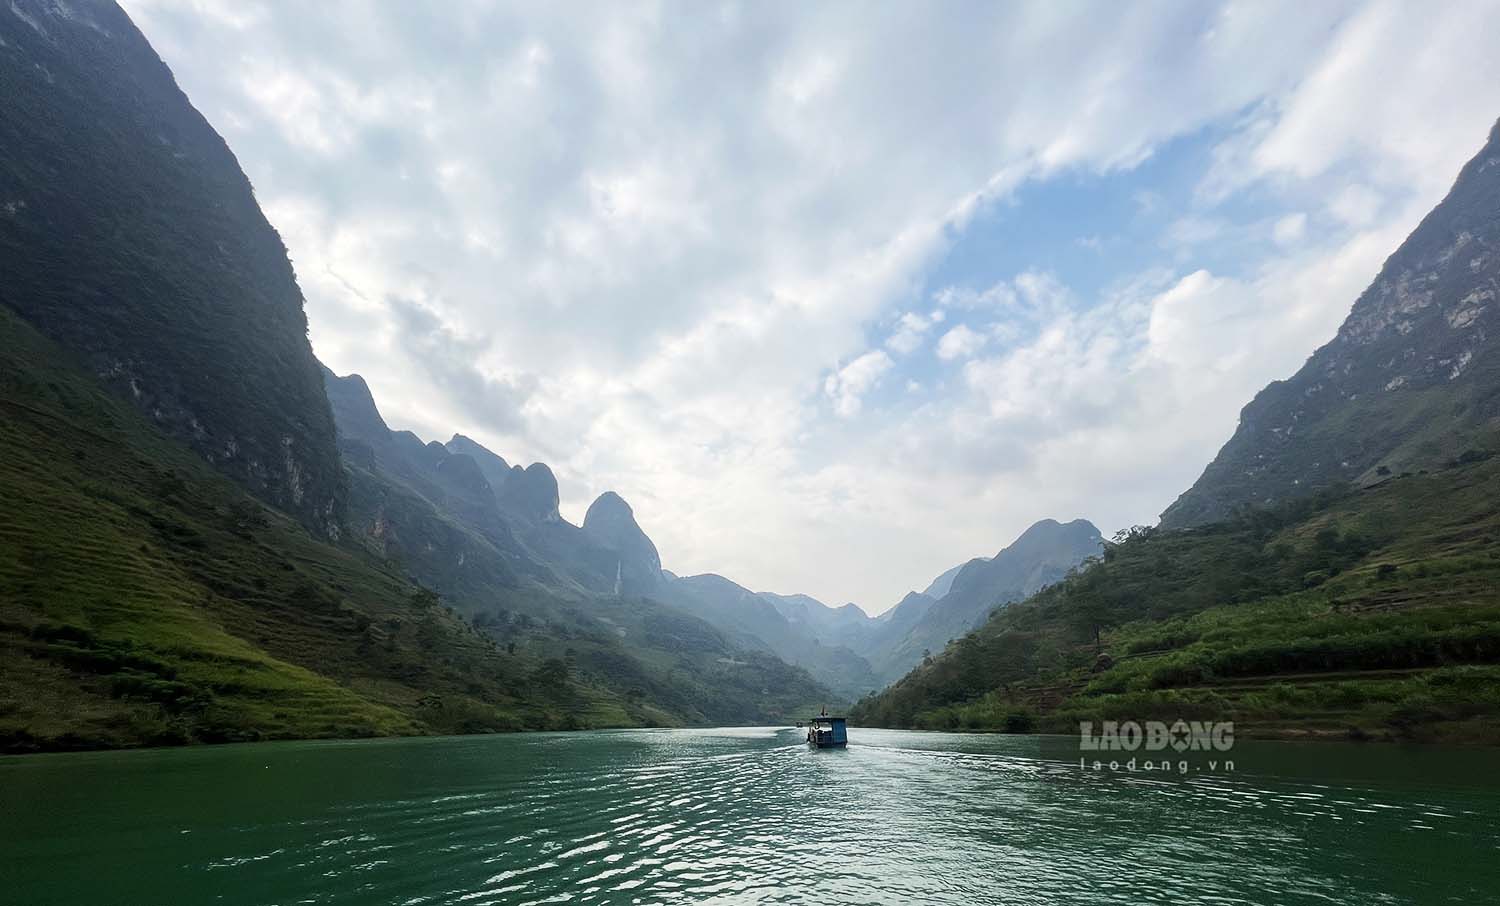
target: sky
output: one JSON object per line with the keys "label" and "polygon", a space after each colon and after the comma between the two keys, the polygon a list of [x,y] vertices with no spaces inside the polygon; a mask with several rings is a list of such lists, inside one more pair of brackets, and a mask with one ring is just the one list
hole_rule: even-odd
{"label": "sky", "polygon": [[674,573],[718,572],[750,587],[884,610],[952,565],[997,551],[1038,518],[1089,518],[1106,533],[1155,521],[1233,433],[1239,410],[1265,383],[1291,375],[1335,330],[1383,261],[1446,191],[1500,114],[1500,2],[1011,4],[565,3],[123,0],[191,100],[229,143],[288,248],[305,297],[314,352],[335,371],[365,376],[388,423],[440,441],[464,432],[513,462],[546,461],[560,479],[563,515],[576,523],[599,492],[620,492]]}

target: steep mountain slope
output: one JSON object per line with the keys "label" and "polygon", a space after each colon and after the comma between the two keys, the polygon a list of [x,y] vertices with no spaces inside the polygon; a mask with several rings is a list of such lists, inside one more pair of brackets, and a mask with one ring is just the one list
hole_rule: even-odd
{"label": "steep mountain slope", "polygon": [[[361,377],[326,376],[350,480],[350,538],[431,588],[505,649],[567,664],[572,676],[624,698],[628,712],[639,723],[761,723],[779,720],[831,696],[805,672],[782,662],[773,651],[656,600],[664,581],[655,547],[636,522],[627,502],[611,492],[600,496],[580,529],[563,520],[557,510],[558,488],[550,469],[540,463],[520,470],[474,441],[457,436],[445,446],[388,427]],[[495,491],[489,477],[498,478],[515,496]]]}
{"label": "steep mountain slope", "polygon": [[74,354],[86,370],[238,483],[327,536],[337,532],[343,496],[333,425],[307,337],[301,297],[280,238],[265,220],[232,153],[178,89],[170,72],[121,10],[111,3],[58,3],[18,0],[0,9],[0,227],[0,260],[5,261],[0,301]]}
{"label": "steep mountain slope", "polygon": [[611,491],[600,495],[588,509],[582,527],[584,534],[600,546],[616,554],[617,558],[613,593],[646,596],[653,594],[663,581],[660,558],[655,546],[634,519],[633,511],[620,496]]}
{"label": "steep mountain slope", "polygon": [[1497,122],[1485,147],[1464,167],[1447,197],[1431,212],[1386,263],[1372,285],[1362,294],[1333,340],[1318,350],[1292,378],[1271,384],[1243,409],[1237,431],[1195,484],[1163,513],[1161,526],[1175,528],[1219,520],[1244,505],[1261,505],[1345,482],[1367,484],[1383,476],[1429,468],[1454,458],[1500,422],[1500,234],[1500,126]]}
{"label": "steep mountain slope", "polygon": [[1500,436],[1491,436],[1484,449],[1437,471],[1388,480],[1360,491],[1327,492],[1190,531],[1135,530],[1123,543],[1109,545],[1101,561],[992,618],[941,655],[851,711],[856,720],[875,725],[1075,733],[1080,720],[1234,719],[1237,735],[1390,737],[1500,742],[1500,455]]}
{"label": "steep mountain slope", "polygon": [[[313,540],[300,525],[262,505],[72,365],[68,355],[0,306],[0,486],[5,504],[0,510],[0,750],[83,748],[190,742],[637,724],[643,715],[635,703],[566,674],[525,648],[506,653],[396,573],[358,553]],[[684,719],[651,711],[657,720]]]}
{"label": "steep mountain slope", "polygon": [[953,567],[936,577],[922,593],[927,596],[936,599],[945,596],[951,588],[954,580],[965,564],[960,564]]}
{"label": "steep mountain slope", "polygon": [[1386,735],[1425,738],[1500,740],[1500,523],[1500,433],[1495,424],[1500,368],[1492,343],[1500,219],[1500,130],[1498,125],[1484,151],[1465,167],[1451,192],[1392,257],[1339,332],[1291,381],[1272,385],[1245,408],[1238,432],[1196,485],[1168,510],[1161,529],[1139,528],[1106,548],[1101,559],[1026,601],[997,612],[980,628],[854,711],[865,721],[900,726],[1075,729],[1078,719],[1229,718],[1250,733]]}
{"label": "steep mountain slope", "polygon": [[[88,747],[239,739],[681,723],[767,722],[799,711],[828,696],[808,675],[771,656],[741,651],[706,623],[652,601],[592,594],[616,585],[625,555],[558,517],[556,482],[544,465],[506,471],[498,494],[485,473],[507,465],[487,451],[477,458],[387,427],[362,380],[329,380],[349,429],[338,435],[286,254],[224,144],[188,103],[140,34],[113,4],[18,1],[0,9],[0,258],[5,262],[0,291],[0,584],[0,749]],[[606,500],[596,535],[620,548],[630,523]],[[443,604],[463,605],[484,632]],[[440,579],[440,595],[408,579]]]}
{"label": "steep mountain slope", "polygon": [[940,597],[915,592],[908,595],[857,649],[868,658],[882,684],[892,681],[923,660],[924,654],[939,652],[950,640],[960,637],[982,622],[995,607],[1020,600],[1061,578],[1088,557],[1100,553],[1103,538],[1090,522],[1080,519],[1064,524],[1047,518],[1036,523],[993,558],[976,558],[956,569],[946,593]]}

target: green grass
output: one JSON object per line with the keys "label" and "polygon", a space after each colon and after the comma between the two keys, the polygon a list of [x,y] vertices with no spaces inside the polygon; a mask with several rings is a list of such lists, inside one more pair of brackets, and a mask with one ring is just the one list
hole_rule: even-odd
{"label": "green grass", "polygon": [[[0,750],[87,748],[265,739],[725,723],[782,719],[821,703],[825,693],[804,673],[769,656],[740,653],[704,622],[653,601],[567,597],[532,585],[508,587],[488,573],[433,595],[406,578],[423,564],[387,562],[355,538],[336,545],[313,539],[301,524],[254,499],[73,367],[64,353],[0,306],[0,484],[6,504],[0,508]],[[405,525],[440,531],[449,556],[466,549],[473,564],[487,563],[484,539],[436,514],[415,496],[397,501]]]}
{"label": "green grass", "polygon": [[881,694],[858,704],[853,715],[868,723],[929,728],[1074,732],[1080,719],[1230,718],[1248,735],[1500,741],[1500,566],[1500,460],[1478,449],[1435,471],[1391,479],[1365,490],[1331,492],[1268,511],[1250,511],[1224,523],[1184,532],[1138,530],[1110,545],[1102,558],[1024,603],[999,611],[989,622]]}
{"label": "green grass", "polygon": [[0,508],[0,748],[7,750],[103,747],[204,741],[459,732],[680,722],[683,716],[639,706],[580,677],[552,682],[538,656],[510,653],[362,551],[314,541],[298,523],[256,501],[69,366],[66,355],[0,307],[0,482],[6,506]]}

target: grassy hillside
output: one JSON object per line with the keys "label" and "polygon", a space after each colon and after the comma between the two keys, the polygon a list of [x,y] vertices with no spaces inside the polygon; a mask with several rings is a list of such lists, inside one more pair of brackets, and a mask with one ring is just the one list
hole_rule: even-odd
{"label": "grassy hillside", "polygon": [[1082,719],[1233,718],[1244,733],[1267,735],[1335,735],[1500,741],[1500,460],[1487,450],[1470,450],[1439,471],[1395,477],[1361,491],[1337,490],[1187,532],[1138,529],[1108,546],[1103,557],[1027,601],[997,613],[991,620],[883,693],[860,702],[853,713],[864,723],[894,726],[1075,732]]}
{"label": "grassy hillside", "polygon": [[496,644],[456,617],[437,599],[359,550],[317,542],[296,522],[262,505],[68,364],[68,356],[0,306],[0,485],[5,503],[0,509],[0,751],[272,738],[451,732],[680,722],[695,716],[688,708],[672,713],[606,690],[570,668],[565,656]]}

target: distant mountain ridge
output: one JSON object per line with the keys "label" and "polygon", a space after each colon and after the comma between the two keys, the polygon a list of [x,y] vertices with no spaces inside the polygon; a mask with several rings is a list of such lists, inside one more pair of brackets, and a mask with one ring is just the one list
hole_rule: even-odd
{"label": "distant mountain ridge", "polygon": [[893,607],[873,619],[852,603],[833,608],[809,596],[755,593],[720,576],[671,577],[668,592],[679,604],[754,645],[756,641],[809,669],[836,690],[857,695],[883,687],[920,662],[926,652],[936,653],[981,623],[993,609],[1021,599],[1064,577],[1070,570],[1102,551],[1102,538],[1093,524],[1081,519],[1065,524],[1048,519],[1037,522],[993,558],[976,558],[946,571],[928,587],[945,592],[942,596],[912,591]]}
{"label": "distant mountain ridge", "polygon": [[419,579],[500,642],[571,653],[580,673],[611,689],[637,691],[635,706],[711,721],[768,721],[794,705],[829,700],[830,692],[806,673],[784,663],[786,653],[672,604],[656,548],[636,521],[629,505],[615,492],[602,493],[589,508],[582,527],[571,524],[558,513],[559,488],[547,465],[514,466],[473,439],[456,434],[446,445],[389,428],[359,375],[341,377],[324,370],[350,480],[350,526],[354,539]]}
{"label": "distant mountain ridge", "polygon": [[1384,477],[1438,466],[1464,455],[1500,424],[1500,244],[1500,125],[1497,121],[1485,146],[1462,170],[1446,198],[1430,212],[1386,262],[1370,287],[1358,298],[1333,340],[1316,351],[1293,377],[1267,386],[1242,411],[1236,431],[1196,482],[1162,514],[1161,525],[1172,529],[1220,520],[1241,507],[1265,505],[1346,482],[1367,485]]}
{"label": "distant mountain ridge", "polygon": [[1065,524],[1046,518],[1031,526],[992,558],[975,558],[940,575],[928,589],[945,592],[941,596],[914,592],[906,596],[880,624],[873,636],[857,649],[869,659],[883,686],[921,662],[925,652],[938,653],[951,640],[960,637],[984,621],[995,608],[1024,598],[1057,581],[1089,557],[1101,553],[1103,540],[1096,526],[1081,518]]}
{"label": "distant mountain ridge", "polygon": [[[876,620],[851,603],[835,609],[807,595],[760,594],[717,574],[680,577],[663,569],[655,545],[636,522],[629,504],[612,491],[599,495],[578,528],[557,515],[558,487],[550,469],[538,462],[523,469],[471,439],[457,434],[445,445],[423,442],[413,434],[389,430],[359,376],[338,377],[329,372],[327,378],[347,462],[360,466],[351,470],[351,508],[360,537],[377,544],[383,555],[401,558],[426,582],[447,595],[465,573],[484,564],[509,587],[583,600],[592,595],[628,595],[660,601],[707,621],[735,645],[773,655],[803,669],[840,696],[850,699],[879,688],[974,626],[994,607],[1016,600],[1057,579],[1099,548],[1099,533],[1086,520],[1038,522],[993,558],[978,558],[947,571],[933,583],[948,592],[940,598],[914,593]],[[436,562],[458,539],[441,540],[424,530],[419,548],[406,541],[413,524],[437,524],[410,511],[397,512],[398,498],[378,487],[383,472],[442,512],[456,514],[502,555],[481,557],[471,543],[462,546],[463,565]]]}

